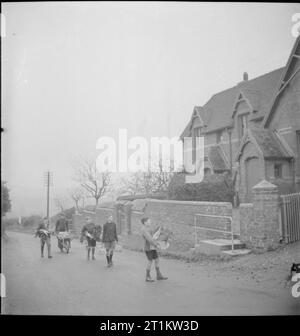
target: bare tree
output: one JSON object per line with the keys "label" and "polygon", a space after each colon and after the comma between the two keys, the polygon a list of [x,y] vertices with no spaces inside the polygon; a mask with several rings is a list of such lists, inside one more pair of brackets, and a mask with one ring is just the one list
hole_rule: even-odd
{"label": "bare tree", "polygon": [[96,165],[96,162],[93,160],[85,158],[80,158],[77,162],[73,164],[73,166],[75,173],[74,180],[78,182],[82,188],[86,191],[88,195],[95,199],[95,206],[97,207],[100,199],[110,190],[111,184],[111,172],[99,172]]}
{"label": "bare tree", "polygon": [[173,173],[168,172],[164,172],[161,165],[157,171],[151,171],[150,169],[146,172],[137,172],[133,173],[128,177],[121,179],[122,189],[121,187],[122,192],[132,195],[142,194],[159,193],[166,192],[168,188],[169,183]]}
{"label": "bare tree", "polygon": [[69,194],[72,200],[74,201],[77,211],[79,211],[79,204],[80,200],[82,200],[84,196],[84,190],[80,187],[75,187],[69,190]]}

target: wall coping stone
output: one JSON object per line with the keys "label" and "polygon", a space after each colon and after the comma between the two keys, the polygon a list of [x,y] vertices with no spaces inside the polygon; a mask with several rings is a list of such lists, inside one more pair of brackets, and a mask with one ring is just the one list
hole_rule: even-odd
{"label": "wall coping stone", "polygon": [[246,208],[250,207],[248,208],[253,207],[253,203],[242,203],[241,202],[240,207]]}
{"label": "wall coping stone", "polygon": [[147,203],[153,203],[172,204],[184,205],[201,206],[219,206],[226,207],[231,209],[232,208],[232,204],[229,202],[209,202],[191,201],[187,201],[169,200],[163,200],[147,199]]}
{"label": "wall coping stone", "polygon": [[272,190],[277,191],[278,189],[279,188],[275,185],[265,180],[262,180],[262,181],[255,185],[252,189],[255,191],[259,191],[263,190],[272,191]]}

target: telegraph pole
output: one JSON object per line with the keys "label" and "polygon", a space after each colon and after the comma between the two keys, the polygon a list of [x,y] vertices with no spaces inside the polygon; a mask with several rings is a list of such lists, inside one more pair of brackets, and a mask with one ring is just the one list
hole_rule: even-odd
{"label": "telegraph pole", "polygon": [[50,187],[53,186],[53,173],[49,171],[48,171],[44,173],[44,183],[46,187],[47,191],[47,207],[46,211],[47,215],[47,223],[49,229],[49,222],[50,224],[49,218],[50,200]]}

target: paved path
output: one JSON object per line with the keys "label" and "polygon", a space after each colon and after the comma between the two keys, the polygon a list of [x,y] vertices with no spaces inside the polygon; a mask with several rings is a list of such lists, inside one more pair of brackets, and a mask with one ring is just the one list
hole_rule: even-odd
{"label": "paved path", "polygon": [[97,260],[86,262],[85,257],[85,248],[77,241],[72,241],[72,249],[69,255],[59,253],[54,239],[52,239],[53,259],[39,258],[39,241],[28,234],[8,232],[9,241],[2,243],[2,272],[6,275],[7,288],[6,297],[2,302],[2,313],[7,314],[106,315],[219,315],[294,314],[299,313],[299,300],[292,298],[289,289],[275,288],[269,284],[258,284],[253,282],[238,280],[228,272],[217,276],[209,267],[170,259],[161,259],[161,270],[170,278],[166,281],[148,283],[144,282],[144,273],[145,257],[142,253],[125,250],[121,252],[115,253],[115,266],[110,269],[105,266],[105,255],[97,253]]}

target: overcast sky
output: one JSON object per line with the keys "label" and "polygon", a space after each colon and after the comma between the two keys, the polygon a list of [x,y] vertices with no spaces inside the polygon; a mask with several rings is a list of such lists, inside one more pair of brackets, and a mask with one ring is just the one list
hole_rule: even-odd
{"label": "overcast sky", "polygon": [[6,35],[2,40],[2,127],[6,128],[2,140],[2,179],[6,180],[11,191],[13,215],[25,215],[44,212],[46,194],[43,185],[43,172],[49,169],[54,173],[54,186],[51,191],[52,196],[66,194],[66,189],[73,185],[71,162],[76,155],[83,154],[97,156],[96,141],[101,136],[117,136],[119,128],[127,128],[130,136],[179,136],[191,116],[194,105],[202,105],[215,93],[232,86],[241,81],[243,72],[247,71],[250,79],[285,65],[295,39],[291,33],[293,13],[300,12],[300,4],[192,3],[103,3],[89,2],[45,3],[1,3],[6,23]]}

